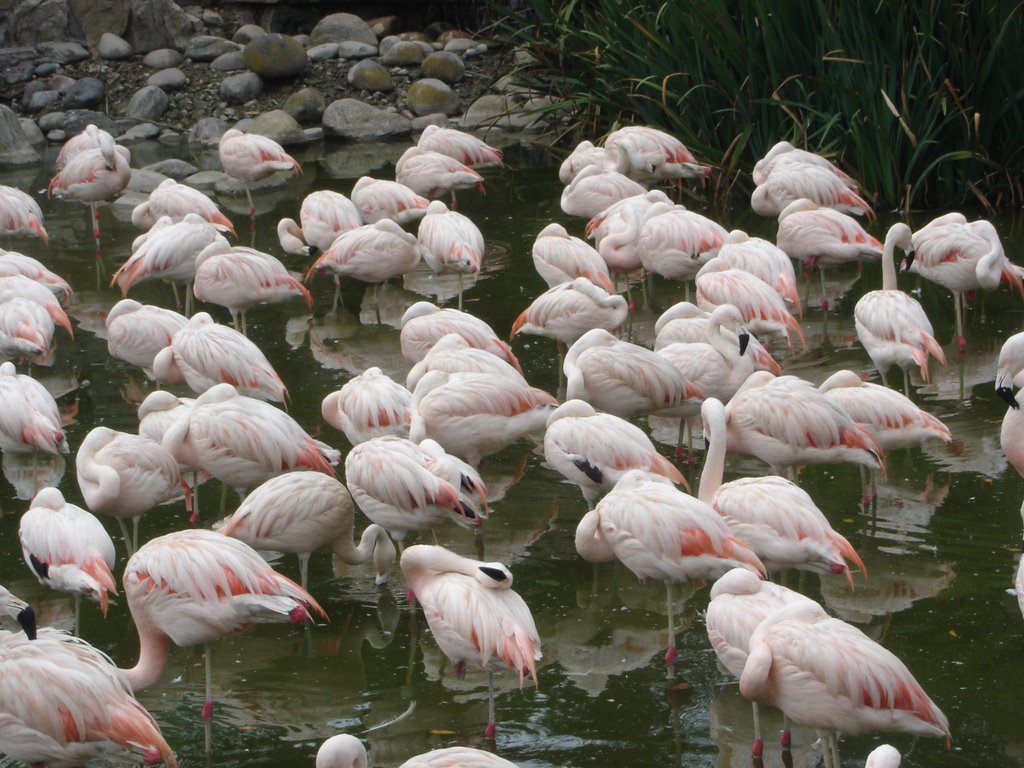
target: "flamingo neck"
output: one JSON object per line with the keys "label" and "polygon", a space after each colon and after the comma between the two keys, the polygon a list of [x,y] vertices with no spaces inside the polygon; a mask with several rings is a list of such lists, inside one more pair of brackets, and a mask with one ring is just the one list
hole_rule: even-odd
{"label": "flamingo neck", "polygon": [[122,670],[136,693],[150,687],[158,682],[166,666],[169,651],[170,639],[167,635],[155,628],[146,618],[136,620],[140,646],[140,653],[138,661],[134,667]]}
{"label": "flamingo neck", "polygon": [[897,277],[894,259],[895,245],[895,238],[891,237],[886,237],[883,248],[882,263],[882,290],[891,291],[898,289]]}
{"label": "flamingo neck", "polygon": [[718,490],[722,484],[724,471],[724,463],[727,445],[727,432],[725,422],[724,412],[720,406],[710,413],[706,419],[708,430],[708,444],[705,456],[705,461],[700,478],[698,492],[698,498],[706,504],[711,505]]}

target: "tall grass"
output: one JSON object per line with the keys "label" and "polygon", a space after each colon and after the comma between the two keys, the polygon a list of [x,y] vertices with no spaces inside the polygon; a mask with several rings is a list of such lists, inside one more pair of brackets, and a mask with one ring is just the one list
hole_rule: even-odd
{"label": "tall grass", "polygon": [[582,138],[599,138],[621,124],[644,124],[660,127],[678,136],[701,160],[718,166],[714,191],[721,197],[750,190],[747,174],[755,161],[781,138],[830,156],[853,173],[881,207],[957,205],[974,198],[989,207],[1024,203],[1021,173],[1024,168],[1024,83],[1018,62],[1024,53],[1024,8],[1012,0],[907,3],[900,0],[691,0],[658,4],[609,0],[523,0],[527,10],[512,14],[504,25],[534,58],[516,74],[524,84],[555,97],[550,109],[569,110],[573,125],[563,138],[567,146]]}

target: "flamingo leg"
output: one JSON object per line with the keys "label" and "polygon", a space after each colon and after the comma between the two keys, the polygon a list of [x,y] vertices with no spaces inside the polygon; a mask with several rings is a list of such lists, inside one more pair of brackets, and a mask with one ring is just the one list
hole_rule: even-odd
{"label": "flamingo leg", "polygon": [[821,308],[827,315],[829,308],[829,304],[826,293],[825,272],[824,268],[820,266],[819,270],[821,291]]}
{"label": "flamingo leg", "polygon": [[72,634],[79,636],[80,619],[81,595],[76,593],[74,597],[74,620]]}
{"label": "flamingo leg", "polygon": [[485,737],[489,739],[493,739],[495,735],[496,731],[495,696],[493,682],[493,673],[488,670],[488,687],[489,707],[488,724],[485,733]]}
{"label": "flamingo leg", "polygon": [[[374,302],[376,317],[377,326],[382,325],[379,298],[379,294],[380,284],[378,283],[374,285]],[[460,310],[461,308],[461,285],[460,287]],[[461,272],[460,277],[461,279]]]}
{"label": "flamingo leg", "polygon": [[132,551],[132,554],[139,549],[139,526],[140,516],[135,516],[133,519]]}
{"label": "flamingo leg", "polygon": [[212,748],[212,724],[213,710],[214,706],[212,696],[212,657],[210,644],[205,642],[204,649],[205,683],[205,698],[202,710],[202,718],[204,722],[205,742],[206,754],[210,755]]}
{"label": "flamingo leg", "polygon": [[903,371],[904,393],[906,397],[910,398],[909,375],[908,369],[904,368]]}
{"label": "flamingo leg", "polygon": [[457,307],[459,311],[463,311],[463,274],[460,270],[458,273],[458,302]]}
{"label": "flamingo leg", "polygon": [[255,230],[255,222],[256,212],[252,196],[249,188],[246,183],[245,189],[247,200],[249,204],[249,213],[253,228]]}
{"label": "flamingo leg", "polygon": [[127,552],[127,556],[130,557],[134,552],[132,541],[132,538],[129,533],[125,520],[119,517],[118,521],[124,540]]}
{"label": "flamingo leg", "polygon": [[759,705],[755,702],[751,702],[753,715],[754,733],[754,741],[752,745],[752,757],[756,760],[760,759],[763,755],[763,747],[764,747],[760,720],[759,709]]}
{"label": "flamingo leg", "polygon": [[674,679],[674,665],[677,655],[677,651],[675,643],[674,612],[674,605],[671,581],[666,580],[666,586],[668,617],[668,636],[669,644],[665,656],[665,661],[667,669],[667,679]]}
{"label": "flamingo leg", "polygon": [[340,277],[335,273],[334,280],[335,290],[333,302],[332,307],[332,313],[336,313],[340,299]]}
{"label": "flamingo leg", "polygon": [[308,588],[308,573],[310,557],[309,553],[299,554],[300,578],[300,583],[304,590]]}
{"label": "flamingo leg", "polygon": [[190,516],[190,523],[194,526],[198,525],[200,519],[199,514],[199,507],[198,494],[199,480],[198,469],[191,473],[192,475],[192,482],[191,487],[193,503],[193,510]]}
{"label": "flamingo leg", "polygon": [[791,749],[792,735],[789,725],[788,719],[783,712],[783,727],[780,739],[780,745],[784,751],[788,751]]}

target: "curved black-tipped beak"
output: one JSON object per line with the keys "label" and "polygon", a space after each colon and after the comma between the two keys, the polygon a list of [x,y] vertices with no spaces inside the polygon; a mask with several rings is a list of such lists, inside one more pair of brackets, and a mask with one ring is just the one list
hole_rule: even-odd
{"label": "curved black-tipped beak", "polygon": [[36,616],[31,605],[28,605],[17,614],[17,620],[29,640],[35,640],[37,636]]}
{"label": "curved black-tipped beak", "polygon": [[915,258],[915,251],[911,250],[906,253],[902,266],[902,271],[906,272],[910,270],[912,264]]}
{"label": "curved black-tipped beak", "polygon": [[748,332],[744,331],[739,334],[739,351],[741,356],[745,354],[750,340],[750,336]]}
{"label": "curved black-tipped beak", "polygon": [[1012,389],[1009,387],[1001,386],[996,388],[996,394],[1010,407],[1014,409],[1019,409],[1020,405],[1014,396]]}

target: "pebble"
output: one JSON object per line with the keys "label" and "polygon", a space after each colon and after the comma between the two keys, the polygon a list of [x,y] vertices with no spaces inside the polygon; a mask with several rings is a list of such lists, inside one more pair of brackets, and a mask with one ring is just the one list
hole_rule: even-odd
{"label": "pebble", "polygon": [[170,67],[159,71],[150,76],[147,81],[148,85],[160,87],[164,90],[176,90],[186,85],[189,80],[182,70],[176,67]]}

